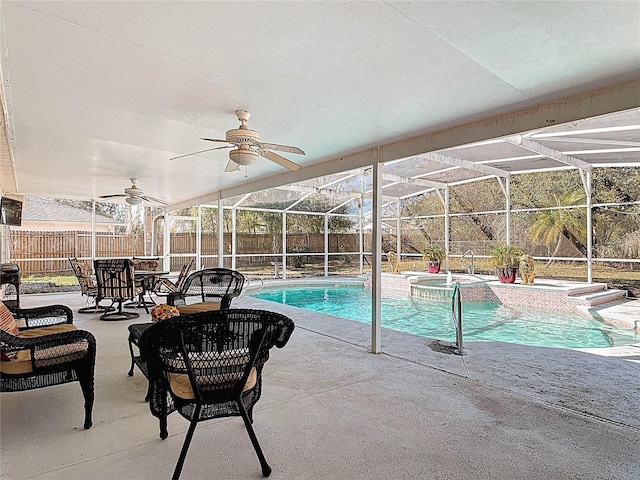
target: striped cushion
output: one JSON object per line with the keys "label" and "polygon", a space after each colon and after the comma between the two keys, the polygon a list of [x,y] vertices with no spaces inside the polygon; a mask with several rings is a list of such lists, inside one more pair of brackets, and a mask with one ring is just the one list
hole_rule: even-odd
{"label": "striped cushion", "polygon": [[[15,336],[19,336],[20,332],[19,331],[18,326],[12,314],[4,304],[1,300],[0,303],[0,329],[10,334]],[[16,355],[15,352],[8,353],[4,352],[0,352],[0,360],[6,362],[10,361],[14,361]]]}
{"label": "striped cushion", "polygon": [[17,336],[19,335],[19,331],[18,326],[12,314],[6,306],[0,300],[0,329],[12,335]]}

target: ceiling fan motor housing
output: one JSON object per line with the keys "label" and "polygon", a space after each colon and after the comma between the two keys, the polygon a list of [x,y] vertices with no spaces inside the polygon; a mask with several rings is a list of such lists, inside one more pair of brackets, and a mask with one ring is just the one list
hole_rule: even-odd
{"label": "ceiling fan motor housing", "polygon": [[237,145],[242,144],[251,145],[260,144],[260,133],[256,131],[248,129],[246,126],[243,128],[233,129],[226,132],[226,141]]}

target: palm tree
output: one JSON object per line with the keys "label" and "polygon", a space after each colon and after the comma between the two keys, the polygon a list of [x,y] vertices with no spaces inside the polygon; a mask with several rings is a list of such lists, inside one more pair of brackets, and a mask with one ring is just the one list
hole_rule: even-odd
{"label": "palm tree", "polygon": [[[559,251],[565,239],[569,241],[586,256],[586,247],[584,241],[586,237],[586,222],[581,208],[555,208],[549,210],[545,210],[538,213],[529,231],[530,237],[534,242],[539,240],[550,249],[554,243],[555,247],[551,257],[555,256]],[[552,200],[544,207],[565,207],[584,203],[586,197],[583,191],[572,191],[557,195],[553,195]],[[547,261],[547,267],[551,264],[552,260]]]}

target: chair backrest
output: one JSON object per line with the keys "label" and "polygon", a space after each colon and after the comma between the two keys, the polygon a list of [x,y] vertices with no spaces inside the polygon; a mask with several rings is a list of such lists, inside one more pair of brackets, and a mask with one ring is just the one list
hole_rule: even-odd
{"label": "chair backrest", "polygon": [[181,297],[198,297],[199,302],[220,302],[220,308],[223,309],[229,308],[232,299],[239,296],[244,285],[245,277],[239,272],[234,270],[223,268],[210,268],[192,272],[186,279],[180,291]]}
{"label": "chair backrest", "polygon": [[160,257],[136,257],[134,256],[132,260],[132,264],[135,270],[158,271],[160,270]]}
{"label": "chair backrest", "polygon": [[91,276],[91,271],[90,264],[85,261],[80,261],[74,257],[69,259],[72,269],[79,283],[82,293],[86,295],[90,294],[95,295],[96,291],[96,285],[93,280]]}
{"label": "chair backrest", "polygon": [[180,290],[187,278],[195,263],[195,258],[191,258],[189,262],[184,264],[183,265],[180,272],[178,277],[175,283],[176,290]]}
{"label": "chair backrest", "polygon": [[116,299],[131,299],[135,296],[134,289],[134,278],[132,260],[126,259],[106,259],[94,260],[94,267],[98,291],[98,301],[105,298]]}
{"label": "chair backrest", "polygon": [[[145,330],[140,341],[141,353],[147,361],[152,394],[150,408],[154,414],[168,414],[167,409],[179,409],[190,403],[211,404],[230,403],[216,413],[210,412],[209,418],[238,414],[233,402],[242,396],[249,395],[252,400],[246,399],[253,405],[260,397],[262,367],[269,357],[269,349],[275,346],[282,348],[287,342],[295,327],[293,321],[284,315],[262,310],[232,309],[205,312],[175,317],[157,322]],[[167,404],[167,392],[171,395],[173,401]]]}

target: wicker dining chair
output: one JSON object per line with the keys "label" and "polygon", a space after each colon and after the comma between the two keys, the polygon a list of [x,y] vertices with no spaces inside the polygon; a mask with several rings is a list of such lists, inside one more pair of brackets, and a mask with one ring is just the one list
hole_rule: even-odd
{"label": "wicker dining chair", "polygon": [[99,318],[102,320],[120,320],[138,318],[140,313],[123,311],[123,304],[125,301],[132,300],[142,291],[142,287],[135,286],[132,261],[129,259],[99,259],[94,261],[94,267],[98,291],[96,299],[98,303],[105,299],[112,300],[111,307],[118,303],[118,309],[114,311],[108,311],[102,314]]}
{"label": "wicker dining chair", "polygon": [[155,286],[154,293],[161,296],[166,296],[171,293],[180,291],[181,288],[195,264],[195,258],[191,258],[190,261],[184,264],[183,265],[175,282],[165,277],[161,277],[157,282]]}
{"label": "wicker dining chair", "polygon": [[[81,295],[87,297],[86,302],[86,306],[77,310],[80,313],[102,313],[113,310],[113,307],[106,307],[100,306],[96,300],[98,293],[98,288],[92,277],[90,264],[86,261],[81,261],[74,257],[68,259],[73,271],[78,281],[81,291]],[[93,299],[93,305],[89,305],[90,299]]]}
{"label": "wicker dining chair", "polygon": [[269,350],[274,346],[281,348],[286,344],[294,329],[294,322],[284,315],[262,310],[231,309],[205,312],[175,317],[157,322],[143,332],[141,343],[141,352],[148,365],[150,393],[149,405],[152,414],[160,419],[160,438],[167,439],[167,415],[177,410],[190,424],[172,479],[179,478],[197,423],[214,418],[234,416],[241,416],[261,465],[263,477],[270,476],[271,469],[264,456],[252,426],[254,406],[261,396],[263,367],[269,357]]}

